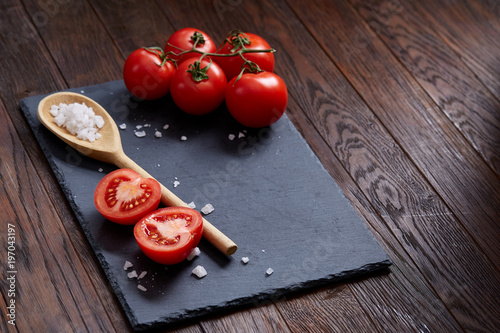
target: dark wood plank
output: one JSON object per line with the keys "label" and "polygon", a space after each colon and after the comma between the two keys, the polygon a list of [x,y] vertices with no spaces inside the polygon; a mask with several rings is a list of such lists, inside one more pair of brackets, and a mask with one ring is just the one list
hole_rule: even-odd
{"label": "dark wood plank", "polygon": [[[500,103],[468,67],[464,65],[453,49],[448,46],[435,31],[433,26],[422,24],[422,20],[415,15],[415,10],[406,3],[386,0],[362,1],[353,0],[353,4],[374,32],[376,32],[393,53],[405,66],[436,103],[486,161],[495,172],[500,176],[500,112]],[[483,25],[473,25],[478,28]]]}
{"label": "dark wood plank", "polygon": [[[114,295],[61,191],[59,186],[18,106],[19,100],[24,97],[59,90],[65,88],[65,82],[53,61],[33,22],[38,22],[27,15],[24,6],[18,1],[3,1],[0,6],[0,28],[5,38],[0,39],[0,45],[4,51],[0,54],[2,77],[0,81],[0,96],[4,104],[3,115],[13,120],[9,127],[13,131],[10,135],[16,143],[16,155],[27,150],[29,158],[15,163],[25,164],[28,170],[16,175],[16,169],[10,167],[3,175],[15,175],[15,181],[22,185],[22,191],[18,195],[23,201],[15,207],[14,213],[24,212],[19,219],[20,229],[26,222],[27,234],[34,227],[31,223],[47,224],[46,229],[36,230],[37,237],[48,237],[53,233],[59,236],[54,241],[56,248],[54,252],[66,257],[63,265],[58,266],[54,263],[61,259],[58,255],[41,251],[41,245],[33,235],[24,245],[26,253],[32,253],[37,259],[32,271],[22,275],[23,283],[33,286],[20,301],[28,312],[21,319],[32,324],[57,317],[54,324],[71,325],[71,317],[54,314],[67,312],[72,314],[80,312],[89,317],[89,327],[112,329],[123,331],[129,328]],[[35,220],[26,213],[37,215],[33,210],[37,199],[41,200],[39,210],[48,210]],[[55,269],[44,272],[44,262],[52,263]],[[32,312],[40,314],[47,314],[47,318],[32,318]],[[85,327],[86,319],[78,319],[75,325]],[[89,293],[88,297],[71,298],[73,294]],[[2,157],[2,164],[12,158],[11,153]],[[75,283],[74,274],[80,274],[81,284]],[[102,327],[92,323],[93,318],[102,321]],[[43,189],[32,194],[30,186]],[[32,299],[39,299],[42,304],[36,302],[30,307]],[[44,12],[35,12],[34,16],[48,15]],[[62,277],[66,272],[71,273],[65,281]],[[43,303],[44,294],[52,295]],[[60,18],[64,20],[64,13],[60,12]],[[94,290],[98,291],[96,300]],[[77,266],[73,274],[73,265]],[[54,284],[45,282],[51,280]],[[68,323],[62,323],[66,319]]]}
{"label": "dark wood plank", "polygon": [[32,0],[23,0],[24,5],[52,57],[65,80],[70,87],[75,87],[89,85],[120,79],[122,75],[122,68],[124,60],[104,27],[87,1],[81,0],[68,2],[56,1],[44,3]]}
{"label": "dark wood plank", "polygon": [[[484,321],[497,315],[498,304],[492,294],[498,295],[498,267],[496,242],[498,230],[498,179],[477,155],[471,147],[456,130],[429,101],[402,66],[367,28],[350,7],[341,1],[333,3],[317,3],[307,10],[296,2],[293,9],[311,30],[326,51],[339,67],[402,147],[401,149],[387,137],[379,145],[379,154],[364,167],[362,161],[356,160],[353,164],[359,171],[354,174],[357,183],[364,187],[367,174],[380,173],[380,177],[372,178],[366,185],[367,195],[379,196],[374,204],[380,205],[382,218],[390,217],[391,229],[398,231],[400,240],[415,259],[423,272],[446,303],[450,302],[450,292],[454,294],[452,312],[464,327],[482,327]],[[492,272],[493,278],[484,286],[474,285],[471,290],[464,290],[460,283],[453,288],[449,289],[450,277],[461,273],[463,279],[478,282],[484,279],[484,273],[468,275],[471,267]],[[406,156],[410,157],[429,180],[433,188],[429,188],[423,180],[406,166]],[[354,127],[344,127],[352,133],[370,133],[375,123],[366,116],[361,124],[358,115],[362,130]],[[468,313],[454,303],[462,299],[465,308],[469,308],[468,301],[477,302],[485,314],[481,320],[473,309]],[[388,176],[378,169],[382,160],[389,157],[393,159],[392,164],[383,167],[398,168]],[[350,45],[353,37],[351,32],[356,32],[363,48],[351,50],[339,46]],[[467,241],[470,232],[492,260],[485,260],[485,253]],[[379,127],[370,140],[377,139],[383,129]],[[367,142],[358,140],[351,142],[361,148]],[[450,259],[462,267],[455,271],[456,266],[450,266]],[[346,140],[338,139],[332,142],[351,144]],[[440,272],[445,267],[453,268],[452,272]],[[462,248],[462,244],[471,244],[471,247]],[[435,273],[443,280],[437,282]],[[404,198],[409,193],[417,196]],[[460,223],[468,226],[465,231]],[[439,197],[444,198],[445,203],[440,202]]]}
{"label": "dark wood plank", "polygon": [[[15,300],[17,304],[16,313],[16,329],[27,332],[40,331],[110,331],[119,329],[106,314],[106,310],[102,304],[96,287],[81,262],[68,234],[53,207],[51,201],[36,174],[34,167],[21,144],[22,140],[15,131],[4,105],[0,103],[0,120],[9,130],[0,131],[0,139],[2,146],[0,153],[1,197],[1,227],[2,235],[7,235],[7,223],[14,224],[16,231],[15,262],[16,278],[15,287],[16,293]],[[7,276],[6,265],[2,265],[3,277]],[[33,316],[34,313],[44,314],[39,316]]]}
{"label": "dark wood plank", "polygon": [[[500,69],[498,57],[500,46],[500,41],[498,37],[500,33],[500,6],[497,1],[443,0],[441,1],[426,1],[422,2],[404,1],[405,5],[414,10],[423,23],[431,26],[446,42],[462,60],[500,101]],[[444,16],[447,20],[441,20]]]}
{"label": "dark wood plank", "polygon": [[[400,229],[401,218],[384,215],[382,220],[379,213],[387,211],[382,202],[370,192],[359,188],[354,181],[358,169],[351,170],[352,177],[346,177],[344,167],[352,162],[366,164],[362,158],[370,159],[374,158],[369,153],[374,147],[365,147],[363,143],[370,141],[359,134],[364,131],[358,126],[349,121],[351,135],[346,140],[352,147],[346,150],[344,145],[338,146],[338,151],[343,152],[346,156],[341,165],[334,162],[331,157],[333,143],[321,140],[319,133],[310,128],[314,127],[303,113],[297,112],[289,115],[319,157],[322,163],[338,183],[346,196],[353,204],[355,209],[367,222],[370,229],[394,263],[390,268],[390,274],[385,274],[375,278],[361,279],[349,284],[356,298],[366,312],[370,313],[374,325],[380,332],[403,332],[412,331],[421,332],[424,325],[429,331],[448,331],[453,332],[461,330],[459,325],[450,313],[448,309],[435,292],[433,286],[426,281],[426,276],[422,275],[418,266],[419,261],[411,257],[406,248],[406,243],[401,241],[402,231],[410,235],[413,231],[407,227]],[[381,168],[392,173],[391,166],[382,161]],[[374,170],[368,173],[361,173],[367,179],[376,176]],[[306,310],[311,306],[308,302],[304,300],[303,306]],[[318,80],[319,86],[326,87],[328,83]],[[354,119],[360,116],[351,109],[349,113],[353,112]],[[405,204],[406,200],[402,200],[400,204],[406,209]],[[407,193],[408,198],[414,197],[413,193]],[[341,96],[345,92],[339,87]],[[374,130],[378,131],[378,126],[374,124]],[[351,119],[343,115],[343,120]],[[336,321],[336,317],[331,317],[332,321]],[[333,115],[327,117],[332,121]],[[377,140],[374,145],[381,144]],[[346,326],[343,330],[350,330]]]}
{"label": "dark wood plank", "polygon": [[[451,210],[467,228],[481,247],[487,251],[494,263],[499,263],[500,249],[496,245],[500,235],[500,229],[496,223],[500,206],[500,183],[498,178],[477,155],[475,151],[428,97],[379,40],[375,39],[371,30],[357,20],[357,14],[342,2],[335,5],[327,6],[328,10],[322,10],[320,18],[307,14],[302,16],[317,36],[325,49],[367,102],[384,125],[402,146],[404,150],[429,180],[432,185],[444,199]],[[348,42],[353,36],[340,31],[358,31],[358,36],[365,42],[362,52],[345,52],[336,45]],[[315,29],[313,23],[321,18],[329,23],[326,27],[338,32],[333,39],[323,35],[323,30]],[[371,60],[367,63],[367,52]]]}

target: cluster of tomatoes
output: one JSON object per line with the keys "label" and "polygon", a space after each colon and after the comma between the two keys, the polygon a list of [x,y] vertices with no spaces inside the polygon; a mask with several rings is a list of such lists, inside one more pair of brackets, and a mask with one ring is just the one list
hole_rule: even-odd
{"label": "cluster of tomatoes", "polygon": [[278,120],[285,112],[288,97],[286,85],[282,79],[273,72],[275,63],[274,54],[275,50],[262,38],[256,34],[233,31],[217,49],[215,42],[205,33],[193,28],[184,28],[171,35],[164,49],[158,47],[142,48],[134,51],[126,60],[123,73],[124,81],[128,90],[139,99],[148,100],[158,99],[170,94],[176,105],[185,112],[195,115],[202,115],[214,111],[225,101],[228,110],[237,121],[245,126],[255,128],[269,126]]}
{"label": "cluster of tomatoes", "polygon": [[158,208],[161,200],[161,185],[153,178],[143,178],[136,172],[130,169],[118,169],[106,175],[97,185],[94,195],[94,202],[97,209],[104,217],[113,222],[124,225],[134,225],[133,233],[139,247],[145,255],[154,261],[162,264],[171,265],[182,262],[200,242],[203,230],[203,219],[199,211],[186,207],[176,207]]}

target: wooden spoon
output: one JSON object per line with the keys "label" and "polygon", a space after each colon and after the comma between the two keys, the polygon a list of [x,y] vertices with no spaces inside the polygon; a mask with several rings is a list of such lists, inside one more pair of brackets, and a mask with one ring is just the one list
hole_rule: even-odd
{"label": "wooden spoon", "polygon": [[[61,92],[49,95],[39,102],[37,115],[42,124],[66,143],[83,154],[100,161],[113,164],[121,168],[129,168],[136,171],[144,178],[154,178],[144,170],[124,153],[118,128],[112,117],[107,113],[105,109],[92,99],[80,94],[68,92]],[[50,114],[51,105],[58,105],[61,103],[85,103],[86,106],[92,108],[95,114],[103,117],[105,124],[98,132],[103,136],[93,142],[79,139],[64,128],[59,127],[53,120],[54,117]],[[203,236],[217,248],[226,255],[231,255],[235,253],[237,249],[237,245],[209,222],[204,219],[203,230]],[[188,205],[180,199],[163,185],[161,185],[161,202],[167,206],[181,206],[188,207]]]}

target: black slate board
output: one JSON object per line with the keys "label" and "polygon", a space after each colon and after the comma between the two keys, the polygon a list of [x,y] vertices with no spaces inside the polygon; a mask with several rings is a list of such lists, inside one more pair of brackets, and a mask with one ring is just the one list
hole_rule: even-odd
{"label": "black slate board", "polygon": [[[386,268],[391,263],[361,219],[301,136],[286,116],[268,128],[249,131],[235,122],[228,114],[224,106],[212,114],[200,117],[189,116],[178,110],[169,97],[153,102],[138,102],[131,98],[121,80],[69,90],[89,96],[105,107],[118,124],[126,124],[127,129],[120,131],[125,153],[186,202],[194,201],[198,210],[209,202],[216,208],[206,218],[239,245],[236,255],[227,258],[205,240],[200,243],[201,255],[191,261],[168,267],[156,264],[143,255],[136,244],[130,227],[116,225],[104,219],[93,206],[93,192],[100,178],[117,167],[84,157],[61,141],[42,126],[36,116],[38,103],[45,96],[36,96],[23,99],[20,104],[23,111],[134,329],[142,330],[208,314],[242,305],[254,306],[273,299],[282,299],[292,292],[327,284]],[[190,273],[198,265],[204,266],[209,274],[200,280]],[[126,277],[131,270],[148,272],[140,281]],[[151,125],[141,128],[148,135],[139,139],[134,133],[137,125]],[[130,261],[134,266],[127,271],[123,269],[125,261]],[[249,264],[243,264],[240,257],[249,257]],[[270,277],[265,273],[269,267],[275,271]],[[161,139],[154,136],[155,129],[162,133]],[[136,287],[139,283],[148,290],[142,291]],[[230,134],[237,136],[232,140],[228,139]],[[174,188],[176,179],[180,184]]]}

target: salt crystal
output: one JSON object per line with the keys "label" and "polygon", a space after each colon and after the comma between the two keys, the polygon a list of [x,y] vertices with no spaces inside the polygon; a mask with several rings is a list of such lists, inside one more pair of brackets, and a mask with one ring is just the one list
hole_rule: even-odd
{"label": "salt crystal", "polygon": [[126,261],[125,262],[123,269],[126,270],[129,268],[133,266],[133,264],[131,263],[132,262]]}
{"label": "salt crystal", "polygon": [[146,276],[147,272],[148,271],[142,271],[141,274],[136,278],[141,279],[145,276]]}
{"label": "salt crystal", "polygon": [[131,272],[127,274],[128,278],[132,279],[133,278],[137,278],[137,274],[135,270],[131,271]]}
{"label": "salt crystal", "polygon": [[98,172],[102,173],[103,172],[103,168],[100,168],[99,167]]}
{"label": "salt crystal", "polygon": [[181,141],[186,141],[187,139],[187,137],[185,136],[181,136],[180,140],[181,138]]}
{"label": "salt crystal", "polygon": [[207,271],[206,270],[203,266],[199,265],[192,270],[192,274],[196,275],[198,278],[202,278],[207,275]]}
{"label": "salt crystal", "polygon": [[247,257],[242,257],[241,260],[244,264],[247,264],[249,262],[249,258]]}
{"label": "salt crystal", "polygon": [[119,128],[123,130],[125,130],[127,126],[125,123],[123,123],[119,125]]}
{"label": "salt crystal", "polygon": [[70,133],[80,139],[92,142],[100,138],[101,134],[97,133],[99,129],[104,126],[104,121],[102,117],[95,114],[92,108],[85,105],[85,103],[80,104],[78,103],[69,104],[61,103],[58,105],[52,105],[50,111],[51,115],[54,116],[53,122],[54,122],[60,127],[66,128]]}
{"label": "salt crystal", "polygon": [[209,203],[210,204],[206,204],[201,210],[202,213],[206,215],[209,214],[214,211],[214,209],[213,205]]}
{"label": "salt crystal", "polygon": [[238,138],[242,138],[245,137],[245,134],[241,132],[239,132],[238,137]]}
{"label": "salt crystal", "polygon": [[141,125],[137,125],[136,128],[137,129],[139,130],[140,129],[144,126]]}
{"label": "salt crystal", "polygon": [[190,253],[187,258],[188,261],[190,261],[195,257],[200,255],[201,253],[200,249],[197,247],[195,247]]}
{"label": "salt crystal", "polygon": [[163,130],[164,128],[165,130],[169,128],[169,126],[170,125],[166,124],[163,126]]}
{"label": "salt crystal", "polygon": [[230,141],[234,140],[235,136],[234,134],[229,134],[228,136],[229,140],[232,140]]}
{"label": "salt crystal", "polygon": [[266,275],[269,276],[272,274],[273,274],[274,270],[272,268],[268,268],[266,271]]}
{"label": "salt crystal", "polygon": [[162,137],[162,133],[158,131],[155,131],[155,137],[157,138],[161,138]]}
{"label": "salt crystal", "polygon": [[193,209],[197,207],[196,206],[194,202],[192,201],[186,205],[189,205],[187,206]]}
{"label": "salt crystal", "polygon": [[137,288],[142,291],[148,291],[146,290],[148,289],[143,286],[139,284],[138,283]]}
{"label": "salt crystal", "polygon": [[142,137],[146,136],[146,132],[144,131],[137,131],[136,133],[135,131],[135,135],[140,138],[141,137]]}
{"label": "salt crystal", "polygon": [[176,181],[173,182],[173,184],[174,188],[175,188],[180,185],[180,182],[176,180]]}

